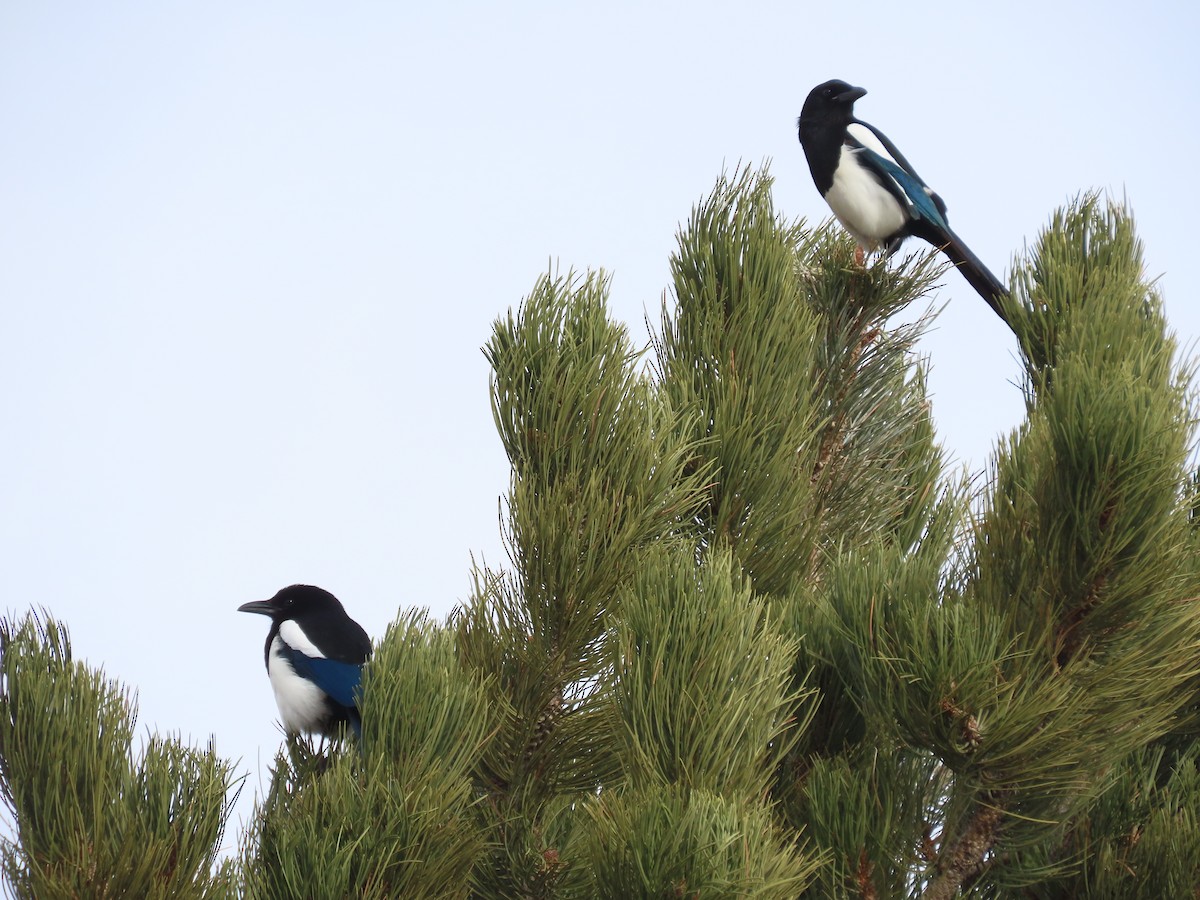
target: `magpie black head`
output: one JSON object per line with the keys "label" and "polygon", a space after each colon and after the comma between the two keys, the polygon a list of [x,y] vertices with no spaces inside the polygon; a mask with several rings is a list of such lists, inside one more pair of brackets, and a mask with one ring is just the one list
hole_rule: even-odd
{"label": "magpie black head", "polygon": [[239,607],[237,611],[261,614],[271,618],[272,624],[265,643],[264,655],[269,663],[272,644],[286,622],[294,622],[325,658],[361,665],[371,654],[371,645],[369,637],[361,626],[348,616],[339,600],[328,591],[309,585],[292,585],[281,590],[268,600],[247,602]]}
{"label": "magpie black head", "polygon": [[826,122],[848,124],[853,120],[853,106],[855,101],[867,93],[865,89],[853,86],[842,80],[834,79],[817,86],[809,94],[804,103],[799,121],[800,126],[810,122]]}
{"label": "magpie black head", "polygon": [[281,589],[270,600],[249,602],[239,606],[238,611],[266,615],[275,620],[290,619],[300,620],[315,614],[339,613],[344,616],[345,612],[342,605],[333,594],[318,587],[298,584]]}

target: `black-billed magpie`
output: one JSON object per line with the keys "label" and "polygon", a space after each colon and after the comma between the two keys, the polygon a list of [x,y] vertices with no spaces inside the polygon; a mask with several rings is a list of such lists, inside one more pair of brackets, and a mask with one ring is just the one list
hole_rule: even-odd
{"label": "black-billed magpie", "polygon": [[268,600],[245,603],[237,611],[267,615],[273,621],[265,643],[266,666],[284,727],[290,733],[303,732],[335,736],[342,723],[348,723],[357,735],[362,731],[357,702],[362,667],[372,652],[370,639],[362,627],[347,615],[342,605],[333,594],[315,586],[293,585],[281,590]]}
{"label": "black-billed magpie", "polygon": [[914,235],[941,249],[997,314],[1004,318],[999,299],[1008,291],[948,226],[945,202],[928,187],[897,148],[881,131],[854,117],[853,103],[865,95],[866,90],[835,79],[816,86],[807,97],[798,120],[798,133],[817,189],[828,203],[835,216],[866,252],[885,247],[888,256],[896,251],[905,237]]}

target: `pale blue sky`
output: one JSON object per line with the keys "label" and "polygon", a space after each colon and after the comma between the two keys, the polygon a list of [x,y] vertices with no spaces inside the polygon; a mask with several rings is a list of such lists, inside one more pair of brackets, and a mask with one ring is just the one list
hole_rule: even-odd
{"label": "pale blue sky", "polygon": [[[1200,13],[1189,3],[1065,3],[686,3],[57,3],[8,1],[0,9],[0,576],[5,609],[43,606],[69,625],[78,652],[139,691],[144,726],[214,743],[251,773],[251,792],[280,740],[261,654],[266,621],[234,610],[301,580],[332,589],[375,638],[402,607],[425,606],[441,617],[467,594],[471,552],[501,564],[497,505],[508,471],[492,427],[482,346],[496,317],[520,300],[549,262],[614,273],[612,311],[642,343],[646,310],[656,319],[676,229],[725,167],[771,158],[778,209],[816,222],[827,216],[795,137],[795,118],[810,87],[835,76],[869,88],[857,112],[888,133],[947,202],[953,227],[998,274],[1065,200],[1090,187],[1128,196],[1174,326],[1186,344],[1200,335],[1200,311],[1189,287],[1197,190]],[[1022,411],[1011,335],[954,272],[937,298],[950,304],[927,339],[934,409],[947,451],[976,470]]]}

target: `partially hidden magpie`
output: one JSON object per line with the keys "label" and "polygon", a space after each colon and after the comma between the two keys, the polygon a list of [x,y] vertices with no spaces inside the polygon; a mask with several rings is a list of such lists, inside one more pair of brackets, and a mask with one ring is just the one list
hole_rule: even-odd
{"label": "partially hidden magpie", "polygon": [[364,629],[347,615],[342,605],[333,594],[315,586],[293,585],[281,590],[268,600],[248,602],[239,607],[238,611],[267,615],[272,623],[265,643],[265,663],[285,730],[290,733],[302,732],[335,736],[343,724],[349,724],[357,736],[362,733],[357,694],[363,665],[371,654],[371,642]]}
{"label": "partially hidden magpie", "polygon": [[854,103],[868,92],[836,78],[815,87],[806,98],[798,124],[798,133],[815,185],[839,221],[866,252],[885,247],[888,256],[896,251],[906,236],[916,236],[941,249],[996,313],[1004,318],[1000,300],[1008,291],[948,226],[945,203],[920,177],[898,149],[880,130],[854,117]]}

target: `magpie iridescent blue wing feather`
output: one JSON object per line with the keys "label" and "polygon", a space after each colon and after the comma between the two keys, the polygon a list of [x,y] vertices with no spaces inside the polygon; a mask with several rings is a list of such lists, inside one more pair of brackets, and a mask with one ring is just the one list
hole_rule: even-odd
{"label": "magpie iridescent blue wing feather", "polygon": [[898,148],[883,132],[867,122],[857,119],[853,119],[851,124],[861,126],[869,131],[885,149],[886,155],[916,180],[933,199],[936,206],[944,218],[948,209],[942,200],[928,185]]}
{"label": "magpie iridescent blue wing feather", "polygon": [[862,148],[860,159],[869,167],[879,172],[898,186],[901,193],[899,198],[908,207],[910,214],[917,218],[921,218],[940,228],[948,228],[948,223],[934,201],[934,196],[928,192],[925,185],[896,163],[867,148]]}
{"label": "magpie iridescent blue wing feather", "polygon": [[910,215],[927,221],[936,227],[943,228],[949,227],[945,217],[946,206],[941,200],[916,173],[903,157],[878,130],[866,123],[856,120],[847,130],[845,145],[855,151],[857,160],[874,173],[880,184],[908,209]]}
{"label": "magpie iridescent blue wing feather", "polygon": [[321,658],[312,658],[297,650],[290,649],[289,659],[298,674],[310,680],[340,705],[348,708],[357,706],[356,693],[360,684],[362,669],[362,665]]}

